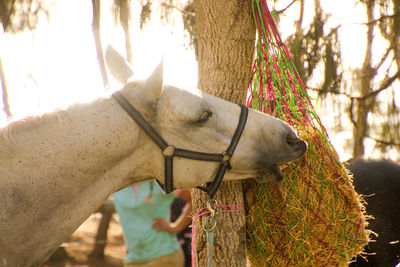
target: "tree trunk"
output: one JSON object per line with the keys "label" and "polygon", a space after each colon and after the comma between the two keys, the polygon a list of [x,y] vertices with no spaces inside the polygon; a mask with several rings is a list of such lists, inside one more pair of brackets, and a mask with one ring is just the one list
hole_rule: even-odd
{"label": "tree trunk", "polygon": [[133,64],[133,60],[132,45],[129,31],[130,25],[130,0],[123,0],[121,1],[120,12],[120,22],[124,32],[125,40],[125,46],[126,50],[127,60],[132,66]]}
{"label": "tree trunk", "polygon": [[8,119],[10,119],[12,116],[10,105],[9,106],[8,92],[6,84],[6,79],[2,64],[1,57],[0,60],[0,79],[2,90],[2,96],[4,111]]}
{"label": "tree trunk", "polygon": [[[292,52],[294,64],[295,65],[300,77],[306,77],[305,74],[305,67],[304,67],[302,55],[303,55],[302,50],[302,43],[304,40],[304,35],[302,27],[304,16],[304,0],[300,0],[299,2],[300,6],[299,13],[299,18],[295,23],[296,31],[294,37],[293,50]],[[303,81],[306,83],[307,85],[307,81]]]}
{"label": "tree trunk", "polygon": [[105,88],[109,88],[109,82],[107,73],[104,60],[104,57],[102,45],[100,33],[100,0],[92,0],[93,17],[92,24],[92,32],[93,32],[96,49],[97,54],[97,58],[99,65],[103,81],[103,84]]}
{"label": "tree trunk", "polygon": [[90,255],[90,257],[95,258],[104,258],[104,251],[107,244],[107,239],[109,226],[113,215],[115,211],[114,205],[112,200],[108,199],[102,205],[99,209],[98,212],[100,212],[102,216],[101,219],[100,223],[98,227],[97,232],[95,239],[95,243],[94,248]]}
{"label": "tree trunk", "polygon": [[400,2],[396,0],[392,0],[393,8],[393,14],[397,14],[393,19],[393,31],[392,29],[393,36],[393,40],[391,41],[391,45],[394,49],[394,56],[396,63],[398,69],[400,69]]}
{"label": "tree trunk", "polygon": [[[364,140],[368,133],[368,121],[367,123],[368,114],[373,107],[374,103],[374,97],[369,97],[365,98],[362,98],[357,101],[356,108],[356,115],[355,126],[353,132],[354,143],[353,152],[353,156],[356,157],[364,155]],[[361,96],[364,96],[368,94],[372,91],[372,85],[374,77],[376,74],[371,65],[372,63],[372,47],[374,35],[374,23],[369,23],[367,31],[367,45],[363,65],[361,70],[359,79],[361,80]],[[367,16],[368,21],[374,21],[374,0],[369,0],[365,2],[366,6]]]}
{"label": "tree trunk", "polygon": [[[204,91],[236,103],[244,103],[250,78],[251,70],[254,54],[255,28],[252,15],[251,1],[234,1],[194,0],[198,37],[199,88]],[[217,218],[217,225],[215,229],[213,266],[246,266],[245,239],[245,213],[218,213]],[[242,181],[223,182],[215,197],[220,205],[244,204]],[[203,217],[195,220],[195,229],[193,257],[195,266],[207,266],[206,239],[203,229]],[[207,195],[199,190],[193,189],[192,194],[193,208],[195,212],[206,206]]]}

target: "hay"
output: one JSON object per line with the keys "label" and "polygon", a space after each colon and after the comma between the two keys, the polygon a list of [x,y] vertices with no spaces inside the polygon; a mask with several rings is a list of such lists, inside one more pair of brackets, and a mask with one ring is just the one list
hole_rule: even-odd
{"label": "hay", "polygon": [[280,183],[270,182],[264,184],[248,183],[246,198],[249,208],[247,218],[247,246],[249,259],[253,266],[259,267],[270,266],[346,266],[351,259],[363,250],[369,239],[369,233],[366,229],[367,224],[363,199],[354,190],[350,176],[338,159],[337,154],[331,144],[325,129],[313,107],[305,86],[296,70],[287,47],[281,40],[266,0],[252,0],[253,13],[258,35],[258,39],[256,47],[257,57],[254,63],[249,91],[248,105],[284,120],[294,127],[303,139],[307,141],[309,147],[305,157],[288,165],[284,171],[285,177]]}
{"label": "hay", "polygon": [[363,250],[369,239],[369,233],[366,229],[367,224],[363,199],[356,193],[352,184],[352,178],[338,160],[337,155],[330,143],[325,141],[318,130],[312,127],[301,129],[300,136],[308,142],[309,148],[305,158],[290,164],[284,169],[285,179],[279,183],[271,181],[263,184],[249,183],[246,195],[249,206],[247,221],[247,246],[249,259],[253,266],[347,266],[349,261]]}

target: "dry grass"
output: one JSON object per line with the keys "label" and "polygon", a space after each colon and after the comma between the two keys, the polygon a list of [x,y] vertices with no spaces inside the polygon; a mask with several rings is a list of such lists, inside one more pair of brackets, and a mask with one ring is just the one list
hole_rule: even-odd
{"label": "dry grass", "polygon": [[249,258],[253,266],[347,266],[351,258],[362,252],[363,248],[368,242],[370,233],[366,228],[367,224],[363,199],[356,193],[352,184],[352,179],[339,161],[336,153],[331,145],[316,128],[309,128],[300,130],[303,139],[307,140],[309,149],[305,157],[287,166],[284,171],[285,177],[283,181],[278,183],[272,181],[264,184],[249,183],[246,195],[249,206],[247,221],[248,234],[247,243]]}

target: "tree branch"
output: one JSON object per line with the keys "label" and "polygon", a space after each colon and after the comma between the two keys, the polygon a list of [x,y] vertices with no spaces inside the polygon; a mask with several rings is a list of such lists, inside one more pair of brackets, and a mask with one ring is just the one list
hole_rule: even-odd
{"label": "tree branch", "polygon": [[3,101],[4,111],[8,119],[10,119],[12,116],[11,110],[9,102],[8,92],[6,84],[6,78],[3,70],[1,58],[0,59],[0,82],[2,89],[2,95]]}
{"label": "tree branch", "polygon": [[[328,92],[330,93],[338,95],[343,95],[353,100],[359,100],[361,101],[371,97],[374,97],[389,87],[396,79],[400,79],[400,68],[395,75],[392,76],[381,82],[381,84],[378,89],[367,94],[363,96],[353,96],[349,94],[344,92],[337,91]],[[308,87],[307,85],[307,89],[319,92],[324,90],[322,88]]]}
{"label": "tree branch", "polygon": [[297,0],[293,0],[289,5],[284,8],[280,10],[274,10],[276,14],[279,14],[284,12],[294,4]]}
{"label": "tree branch", "polygon": [[373,66],[374,71],[377,71],[379,69],[386,59],[390,52],[393,48],[394,47],[388,47],[387,51],[385,53],[382,57],[379,63],[374,67]]}
{"label": "tree branch", "polygon": [[103,84],[105,88],[109,88],[109,82],[107,73],[105,65],[104,58],[100,33],[100,0],[92,0],[92,10],[93,14],[92,25],[92,31],[94,38],[98,62],[101,74],[103,80]]}
{"label": "tree branch", "polygon": [[366,135],[367,138],[371,139],[377,143],[378,143],[388,146],[400,146],[400,143],[392,141],[386,141],[369,136],[371,135]]}
{"label": "tree branch", "polygon": [[160,4],[170,8],[173,8],[184,14],[191,16],[193,16],[194,18],[195,14],[194,12],[190,12],[183,9],[175,5],[169,4],[170,3],[161,2]]}
{"label": "tree branch", "polygon": [[397,12],[391,15],[389,15],[383,16],[377,19],[373,20],[363,23],[357,23],[355,24],[363,25],[367,25],[367,26],[371,24],[375,24],[383,20],[393,18],[400,15],[400,12]]}
{"label": "tree branch", "polygon": [[361,97],[359,97],[356,99],[363,100],[364,100],[370,97],[374,97],[381,92],[388,88],[396,79],[400,78],[400,68],[397,73],[391,77],[381,82],[380,88],[367,94]]}

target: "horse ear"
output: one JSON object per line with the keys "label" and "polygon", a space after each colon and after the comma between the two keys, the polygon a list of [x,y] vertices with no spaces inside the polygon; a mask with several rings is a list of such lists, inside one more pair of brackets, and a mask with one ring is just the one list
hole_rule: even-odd
{"label": "horse ear", "polygon": [[120,55],[110,44],[106,49],[105,58],[106,63],[110,72],[115,79],[122,83],[124,83],[133,75],[133,71],[131,67],[125,58]]}
{"label": "horse ear", "polygon": [[157,100],[161,96],[163,85],[163,63],[164,59],[162,58],[161,62],[159,64],[155,69],[148,79],[146,81],[144,87],[146,96],[148,100],[153,101]]}

